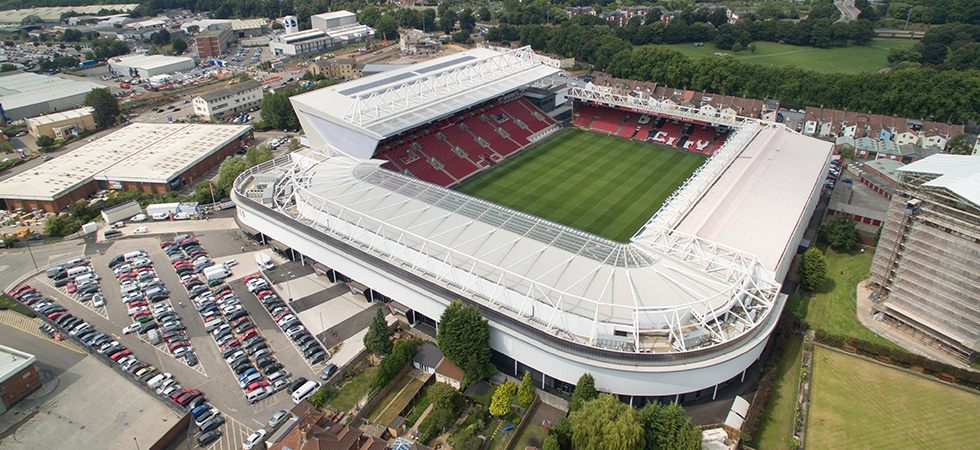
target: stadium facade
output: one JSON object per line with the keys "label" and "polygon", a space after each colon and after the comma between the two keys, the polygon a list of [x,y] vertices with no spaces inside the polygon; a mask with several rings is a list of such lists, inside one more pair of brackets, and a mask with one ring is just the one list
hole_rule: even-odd
{"label": "stadium facade", "polygon": [[[527,369],[542,387],[567,391],[583,372],[593,374],[599,389],[642,401],[657,397],[682,401],[716,395],[718,388],[743,379],[748,368],[759,358],[786,302],[780,287],[818,200],[831,153],[831,144],[798,134],[780,125],[720,114],[710,115],[585,84],[569,84],[554,63],[525,48],[510,50],[476,49],[297,96],[292,101],[312,147],[253,168],[236,180],[233,194],[241,227],[269,238],[328,269],[337,279],[357,281],[415,322],[434,325],[449,302],[459,299],[478,307],[490,323],[494,360],[499,369],[518,375]],[[572,104],[608,108],[696,126],[724,127],[726,138],[706,161],[628,242],[617,242],[453,191],[447,187],[544,138],[563,125],[556,118]],[[531,104],[525,96],[532,90],[552,92],[544,101]]]}

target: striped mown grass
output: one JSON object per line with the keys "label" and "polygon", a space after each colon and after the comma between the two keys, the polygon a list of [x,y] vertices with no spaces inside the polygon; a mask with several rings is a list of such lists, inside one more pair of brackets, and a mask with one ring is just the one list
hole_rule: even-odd
{"label": "striped mown grass", "polygon": [[678,188],[705,160],[704,156],[675,149],[576,129],[565,130],[505,161],[498,166],[463,183],[457,190],[489,201],[618,241],[626,241],[660,208],[666,198]]}

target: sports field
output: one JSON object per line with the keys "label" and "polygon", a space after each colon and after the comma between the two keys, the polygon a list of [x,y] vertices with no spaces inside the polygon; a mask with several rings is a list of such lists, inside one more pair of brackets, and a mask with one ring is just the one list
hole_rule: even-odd
{"label": "sports field", "polygon": [[568,129],[559,133],[466,182],[458,188],[462,192],[553,221],[619,241],[626,241],[644,224],[663,203],[705,160],[703,156],[674,149],[576,129]]}
{"label": "sports field", "polygon": [[875,39],[867,46],[854,46],[824,49],[812,47],[798,46],[768,42],[755,42],[756,49],[755,53],[745,50],[736,53],[729,50],[721,50],[709,42],[699,48],[690,43],[666,45],[662,46],[677,50],[691,58],[731,56],[742,62],[771,66],[792,66],[824,73],[849,73],[874,72],[888,66],[887,55],[890,49],[915,46],[916,41],[896,39]]}
{"label": "sports field", "polygon": [[954,449],[977,448],[977,425],[980,421],[980,395],[845,354],[817,347],[815,353],[812,383],[810,415],[807,430],[807,447],[823,449]]}

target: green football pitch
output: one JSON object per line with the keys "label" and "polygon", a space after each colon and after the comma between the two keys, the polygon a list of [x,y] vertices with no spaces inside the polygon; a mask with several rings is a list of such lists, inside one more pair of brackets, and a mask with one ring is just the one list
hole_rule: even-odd
{"label": "green football pitch", "polygon": [[704,156],[666,147],[570,128],[557,134],[465,182],[457,188],[461,192],[556,222],[619,241],[626,241],[660,208],[663,203],[705,160]]}

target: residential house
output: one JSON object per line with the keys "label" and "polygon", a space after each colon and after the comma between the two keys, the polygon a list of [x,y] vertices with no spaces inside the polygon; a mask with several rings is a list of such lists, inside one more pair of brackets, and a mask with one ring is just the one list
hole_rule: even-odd
{"label": "residential house", "polygon": [[355,79],[361,77],[361,71],[354,58],[332,58],[330,59],[321,59],[310,63],[308,67],[309,71],[315,75],[322,75],[328,78],[332,78]]}
{"label": "residential house", "polygon": [[565,9],[570,19],[579,15],[588,15],[597,16],[597,11],[593,7],[589,6],[581,6],[577,7],[570,7]]}
{"label": "residential house", "polygon": [[347,424],[331,423],[324,412],[304,401],[293,408],[292,413],[299,418],[294,427],[279,440],[269,445],[270,450],[381,450],[387,449],[387,444],[384,440],[366,434],[362,431]]}
{"label": "residential house", "polygon": [[869,138],[881,141],[892,142],[900,147],[911,146],[926,152],[944,151],[949,140],[965,131],[963,125],[959,125],[889,116],[808,106],[805,111],[803,133],[809,135],[826,139],[834,139],[844,137],[854,139]]}
{"label": "residential house", "polygon": [[440,349],[428,341],[420,346],[412,362],[414,368],[428,374],[433,374],[444,357]]}
{"label": "residential house", "polygon": [[435,370],[436,381],[439,382],[451,385],[458,390],[461,388],[464,377],[464,371],[446,358],[443,358]]}

